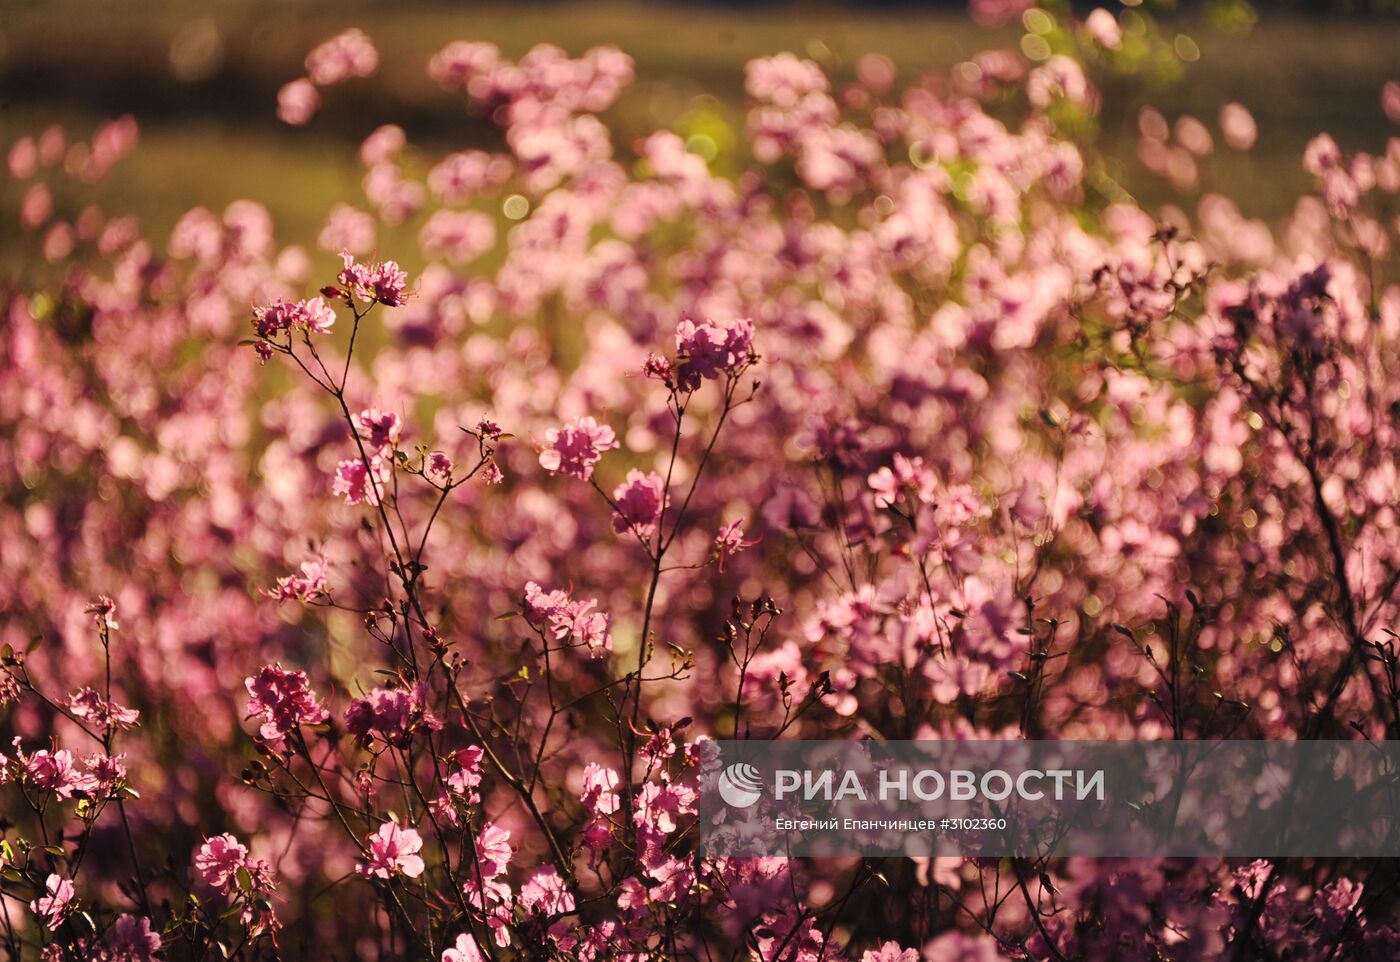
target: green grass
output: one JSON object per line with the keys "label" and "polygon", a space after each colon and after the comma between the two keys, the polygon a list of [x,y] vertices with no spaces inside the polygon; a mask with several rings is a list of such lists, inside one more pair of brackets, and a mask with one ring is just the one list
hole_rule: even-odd
{"label": "green grass", "polygon": [[[428,56],[453,38],[491,39],[511,55],[548,40],[576,53],[601,42],[619,45],[637,60],[638,82],[614,114],[624,136],[672,123],[708,93],[719,99],[713,108],[736,124],[741,116],[742,63],[755,56],[791,49],[818,58],[842,75],[867,51],[885,52],[907,73],[949,66],[984,47],[1017,42],[1019,30],[988,32],[952,12],[762,11],[613,2],[548,5],[281,2],[93,2],[0,0],[0,147],[55,120],[84,133],[103,117],[129,110],[143,123],[141,148],[98,187],[60,200],[71,208],[94,198],[113,213],[135,212],[154,232],[164,232],[182,211],[198,203],[217,209],[239,196],[259,199],[274,212],[281,240],[309,243],[326,210],[336,201],[360,201],[355,145],[375,124],[402,120],[415,140],[439,148],[491,137],[422,73]],[[1393,21],[1266,19],[1247,35],[1219,36],[1182,25],[1200,40],[1201,56],[1178,85],[1162,88],[1120,81],[1104,91],[1103,146],[1120,161],[1125,184],[1148,204],[1174,199],[1163,187],[1135,172],[1133,122],[1140,105],[1151,102],[1169,115],[1195,111],[1212,125],[1219,102],[1239,99],[1253,110],[1261,127],[1261,141],[1251,156],[1221,156],[1206,165],[1204,187],[1232,195],[1247,213],[1277,219],[1311,186],[1297,159],[1309,136],[1329,129],[1345,148],[1379,150],[1395,130],[1380,111],[1378,88],[1400,70],[1400,25]],[[302,56],[313,43],[348,25],[365,26],[383,54],[381,72],[371,81],[330,92],[324,116],[306,130],[289,130],[273,118],[273,97],[280,84],[298,75]],[[0,183],[0,264],[26,260],[14,223],[18,190]],[[177,78],[171,51],[210,50],[216,51]]]}

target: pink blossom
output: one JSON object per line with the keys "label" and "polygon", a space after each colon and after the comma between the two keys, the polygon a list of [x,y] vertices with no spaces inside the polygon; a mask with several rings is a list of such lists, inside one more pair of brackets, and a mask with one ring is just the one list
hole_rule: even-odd
{"label": "pink blossom", "polygon": [[476,790],[480,784],[482,776],[481,762],[484,752],[479,746],[469,746],[452,753],[452,769],[447,778],[447,786],[449,791],[471,804],[479,803],[480,797]]}
{"label": "pink blossom", "polygon": [[420,244],[426,254],[442,256],[454,264],[466,263],[489,251],[496,242],[496,229],[494,220],[479,211],[465,211],[461,212],[441,210],[433,214],[420,232]]}
{"label": "pink blossom", "polygon": [[688,320],[681,321],[677,328],[676,343],[682,360],[676,369],[677,384],[684,390],[692,391],[698,388],[702,380],[716,379],[723,374],[735,374],[752,360],[754,327],[751,320],[741,318],[730,322],[718,323],[709,320],[698,325]]}
{"label": "pink blossom", "polygon": [[279,602],[293,600],[308,603],[325,597],[327,590],[327,563],[325,558],[302,561],[298,573],[278,578],[275,590],[266,593],[271,597],[277,598]]}
{"label": "pink blossom", "polygon": [[745,519],[739,518],[731,521],[722,526],[716,536],[713,546],[713,554],[720,571],[724,571],[724,565],[727,560],[750,547],[759,544],[757,540],[745,540]]}
{"label": "pink blossom", "polygon": [[45,184],[35,184],[26,191],[21,202],[20,211],[20,224],[24,230],[33,230],[45,224],[53,214],[54,207],[51,192]]}
{"label": "pink blossom", "polygon": [[72,881],[50,873],[45,882],[45,894],[29,903],[30,908],[43,922],[50,929],[56,929],[62,922],[70,910],[75,891]]}
{"label": "pink blossom", "polygon": [[328,334],[333,327],[336,319],[334,311],[319,297],[290,303],[279,300],[268,306],[254,309],[254,326],[259,337],[270,338],[292,330],[297,330],[312,334]]}
{"label": "pink blossom", "polygon": [[79,778],[78,789],[93,798],[105,798],[111,796],[121,782],[126,779],[125,752],[114,755],[95,753],[85,757],[84,762],[87,771]]}
{"label": "pink blossom", "polygon": [[363,503],[375,506],[380,503],[391,473],[388,461],[376,455],[370,455],[368,468],[365,461],[357,458],[338,461],[335,477],[332,482],[332,493],[344,497],[348,506]]}
{"label": "pink blossom", "polygon": [[424,464],[424,472],[430,479],[439,484],[445,485],[451,482],[454,465],[451,459],[444,453],[440,451],[434,451],[427,455]]}
{"label": "pink blossom", "polygon": [[620,446],[611,427],[600,425],[591,416],[584,416],[561,428],[549,429],[545,434],[546,445],[539,454],[539,462],[550,474],[563,474],[586,481],[591,479],[594,467],[606,451]]}
{"label": "pink blossom", "polygon": [[106,729],[110,727],[129,728],[136,726],[139,716],[139,712],[102,698],[96,691],[89,687],[83,687],[69,696],[68,705],[74,716],[90,721],[100,729]]}
{"label": "pink blossom", "polygon": [[500,60],[500,50],[492,43],[456,41],[449,44],[430,59],[428,74],[445,89],[468,90],[475,79],[487,76]]}
{"label": "pink blossom", "polygon": [[376,738],[391,745],[406,745],[413,736],[421,731],[436,731],[442,728],[441,722],[428,710],[426,701],[427,687],[422,681],[407,687],[375,688],[363,697],[352,702],[345,714],[347,730],[365,744]]}
{"label": "pink blossom", "polygon": [[1383,110],[1386,115],[1393,123],[1400,124],[1400,81],[1388,81],[1383,85],[1381,99]]}
{"label": "pink blossom", "polygon": [[1339,169],[1342,162],[1341,150],[1330,135],[1324,133],[1318,135],[1308,142],[1303,158],[1303,166],[1306,171],[1320,177],[1329,172]]}
{"label": "pink blossom", "polygon": [[15,141],[12,145],[7,158],[8,171],[12,179],[19,180],[27,179],[35,174],[39,167],[39,153],[33,138],[25,136]]}
{"label": "pink blossom", "polygon": [[408,296],[406,291],[407,275],[394,261],[389,261],[366,264],[357,263],[349,251],[341,251],[343,266],[338,276],[338,281],[357,298],[366,303],[378,303],[387,306],[400,306],[406,302]]}
{"label": "pink blossom", "polygon": [[366,842],[369,853],[364,862],[356,866],[357,874],[387,879],[398,873],[408,878],[416,878],[422,874],[425,868],[424,860],[418,854],[424,842],[413,828],[401,828],[397,823],[390,821],[382,824],[377,832],[367,837]]}
{"label": "pink blossom", "polygon": [[394,160],[407,143],[405,132],[400,126],[393,124],[386,124],[375,129],[362,143],[359,156],[362,164],[367,167],[371,167]]}
{"label": "pink blossom", "polygon": [[457,938],[453,946],[444,950],[441,957],[441,962],[486,962],[486,957],[481,951],[473,936],[469,933],[461,933]]}
{"label": "pink blossom", "polygon": [[1033,0],[969,0],[969,12],[973,20],[982,26],[991,27],[1001,26],[1017,18],[1033,4]]}
{"label": "pink blossom", "polygon": [[613,494],[616,509],[613,521],[615,531],[619,533],[630,531],[643,538],[649,538],[654,534],[666,499],[664,480],[655,472],[644,473],[632,468],[624,481],[614,489]]}
{"label": "pink blossom", "polygon": [[238,870],[247,866],[248,849],[231,834],[224,834],[205,839],[194,858],[194,866],[202,881],[226,894],[236,887]]}
{"label": "pink blossom", "polygon": [[64,748],[52,751],[44,750],[35,752],[24,761],[25,774],[33,785],[41,790],[51,792],[59,799],[68,799],[83,786],[83,779],[75,767],[72,753]]}
{"label": "pink blossom", "polygon": [[587,649],[591,657],[599,658],[611,650],[610,618],[605,614],[596,610],[597,599],[575,600],[563,591],[545,592],[537,583],[529,582],[525,588],[525,619],[534,627],[546,629],[555,640],[569,642]]}
{"label": "pink blossom", "polygon": [[128,914],[122,914],[115,922],[108,944],[108,948],[113,962],[154,962],[162,946],[162,940],[159,934],[152,930],[150,920],[144,917],[134,917]]}
{"label": "pink blossom", "polygon": [[262,718],[260,735],[269,742],[278,743],[288,734],[298,729],[300,725],[314,725],[324,721],[330,714],[310,690],[305,672],[285,670],[279,664],[265,665],[257,674],[246,678],[245,685],[251,697],[247,707],[248,716]]}
{"label": "pink blossom", "polygon": [[327,86],[339,84],[353,77],[368,77],[374,73],[378,65],[378,53],[369,37],[362,30],[351,28],[323,42],[308,53],[305,60],[305,65],[310,81],[318,86]]}
{"label": "pink blossom", "polygon": [[1116,50],[1121,46],[1122,38],[1121,29],[1114,15],[1104,8],[1095,8],[1085,20],[1085,28],[1093,40],[1101,46],[1107,49]]}
{"label": "pink blossom", "polygon": [[300,78],[286,84],[279,89],[277,96],[277,117],[284,122],[293,126],[304,126],[314,117],[321,105],[320,95],[312,81],[306,78]]}
{"label": "pink blossom", "polygon": [[338,204],[332,208],[318,237],[317,244],[322,250],[337,252],[344,250],[356,255],[363,255],[374,248],[376,230],[374,220],[371,215],[346,204]]}
{"label": "pink blossom", "polygon": [[371,408],[352,414],[350,418],[351,424],[357,435],[365,444],[366,450],[380,457],[388,457],[392,454],[397,444],[402,428],[401,418],[393,412],[384,412]]}
{"label": "pink blossom", "polygon": [[119,626],[116,616],[116,603],[109,597],[102,595],[84,607],[84,612],[93,615],[99,629],[117,630]]}
{"label": "pink blossom", "polygon": [[510,863],[513,853],[509,843],[511,832],[490,822],[486,822],[476,840],[476,849],[483,877],[490,879],[503,873]]}
{"label": "pink blossom", "polygon": [[553,864],[541,867],[521,888],[518,901],[525,912],[549,915],[559,915],[572,911],[575,907],[575,899]]}
{"label": "pink blossom", "polygon": [[615,792],[620,780],[616,771],[599,765],[595,762],[590,762],[585,767],[583,775],[583,788],[580,800],[584,806],[596,815],[607,815],[617,813],[621,802]]}

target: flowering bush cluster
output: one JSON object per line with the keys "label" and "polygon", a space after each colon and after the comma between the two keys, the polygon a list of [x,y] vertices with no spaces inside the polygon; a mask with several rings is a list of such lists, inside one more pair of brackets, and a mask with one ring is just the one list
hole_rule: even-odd
{"label": "flowering bush cluster", "polygon": [[[1207,860],[733,859],[697,854],[697,799],[715,738],[1400,738],[1396,624],[1400,587],[1400,294],[1391,257],[1400,150],[1348,156],[1322,134],[1303,158],[1320,186],[1276,232],[1209,192],[1195,209],[1143,210],[1105,176],[1085,132],[1100,102],[1094,79],[1126,40],[1100,9],[1045,58],[994,49],[944,75],[900,79],[888,60],[866,57],[850,84],[789,53],[749,63],[747,143],[727,177],[667,129],[619,143],[604,116],[633,75],[625,53],[537,48],[513,62],[487,43],[450,43],[429,72],[498,135],[495,148],[428,156],[387,126],[363,142],[365,205],[333,209],[318,242],[338,263],[278,241],[256,202],[189,211],[165,240],[96,209],[57,210],[48,183],[96,176],[132,146],[131,120],[71,147],[60,130],[14,143],[8,169],[58,280],[1,291],[0,704],[12,744],[0,759],[0,944],[11,959],[360,958],[915,962],[929,960],[1393,959],[1400,956],[1394,864]],[[314,50],[277,105],[288,122],[309,122],[322,91],[376,68],[373,41],[353,30]],[[1144,113],[1142,162],[1172,182],[1193,181],[1215,138],[1204,122]],[[379,224],[419,226],[415,274],[374,252]],[[1232,103],[1218,133],[1231,150],[1249,148],[1254,121]]]}

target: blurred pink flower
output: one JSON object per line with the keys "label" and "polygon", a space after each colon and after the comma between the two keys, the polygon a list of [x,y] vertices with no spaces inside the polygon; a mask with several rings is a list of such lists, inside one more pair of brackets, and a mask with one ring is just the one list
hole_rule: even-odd
{"label": "blurred pink flower", "polygon": [[306,78],[300,78],[286,84],[279,89],[277,96],[277,117],[285,123],[295,126],[304,126],[315,116],[321,105],[320,95],[312,81]]}
{"label": "blurred pink flower", "polygon": [[364,32],[356,28],[352,28],[325,41],[310,51],[305,58],[305,67],[311,82],[318,86],[327,86],[339,84],[353,77],[368,77],[374,73],[379,63],[378,53],[371,40]]}
{"label": "blurred pink flower", "polygon": [[612,496],[617,508],[613,520],[614,529],[619,533],[630,531],[643,538],[650,538],[656,531],[656,527],[666,499],[664,479],[655,472],[644,473],[636,469],[628,471],[625,481],[615,488]]}

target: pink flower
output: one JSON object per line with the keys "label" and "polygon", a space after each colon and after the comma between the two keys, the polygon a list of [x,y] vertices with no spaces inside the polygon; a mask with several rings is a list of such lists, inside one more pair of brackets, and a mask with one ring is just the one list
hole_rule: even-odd
{"label": "pink flower", "polygon": [[305,672],[283,670],[279,664],[263,666],[257,674],[246,679],[245,686],[252,697],[247,706],[249,717],[260,717],[263,721],[259,732],[265,740],[277,744],[288,734],[303,724],[318,724],[326,719],[329,713],[310,690]]}
{"label": "pink flower", "polygon": [[41,226],[49,220],[53,213],[53,205],[52,194],[44,184],[34,184],[25,194],[22,201],[20,211],[20,218],[21,226],[27,230],[32,230]]}
{"label": "pink flower", "polygon": [[333,327],[336,319],[334,311],[319,296],[311,299],[290,303],[280,300],[270,305],[254,309],[254,326],[258,337],[271,338],[294,329],[314,334],[328,334]]}
{"label": "pink flower", "polygon": [[327,582],[327,563],[325,558],[305,561],[300,565],[300,573],[281,577],[277,579],[276,589],[265,593],[281,602],[289,600],[295,600],[306,603],[319,599],[326,594]]}
{"label": "pink flower", "polygon": [[457,938],[454,946],[444,950],[441,957],[441,962],[486,962],[486,958],[471,934],[462,932]]}
{"label": "pink flower", "polygon": [[109,943],[112,962],[153,962],[161,949],[162,943],[161,936],[152,930],[150,920],[144,917],[135,917],[124,914],[117,919]]}
{"label": "pink flower", "polygon": [[88,720],[101,729],[112,727],[128,728],[136,726],[140,712],[105,700],[90,687],[83,687],[69,696],[69,708],[75,716]]}
{"label": "pink flower", "polygon": [[426,456],[423,470],[429,479],[441,485],[445,485],[451,482],[454,465],[451,459],[444,453],[440,451],[435,451]]}
{"label": "pink flower", "polygon": [[545,433],[546,447],[539,453],[539,464],[551,474],[564,474],[585,481],[591,479],[594,467],[606,451],[617,448],[619,444],[612,429],[605,425],[599,425],[593,417],[585,416],[576,419],[572,424],[556,429],[550,429]]}
{"label": "pink flower", "polygon": [[1018,17],[1033,4],[1033,0],[969,0],[969,12],[972,19],[980,25],[986,27],[996,27],[1007,23]]}
{"label": "pink flower", "polygon": [[1102,8],[1095,8],[1085,20],[1085,27],[1091,38],[1103,48],[1116,50],[1121,46],[1122,36],[1120,25],[1112,13]]}
{"label": "pink flower", "polygon": [[1381,99],[1383,110],[1389,120],[1400,125],[1400,81],[1388,81],[1383,85]]}
{"label": "pink flower", "polygon": [[1303,167],[1310,173],[1319,177],[1328,172],[1340,168],[1343,159],[1341,151],[1333,138],[1329,134],[1323,133],[1314,137],[1306,146],[1303,159]]}
{"label": "pink flower", "polygon": [[345,250],[355,254],[363,254],[374,248],[376,230],[374,218],[369,214],[345,204],[337,204],[329,213],[325,224],[318,236],[317,245],[325,251],[337,251]]}
{"label": "pink flower", "polygon": [[682,361],[676,369],[677,384],[683,390],[692,391],[698,388],[703,380],[717,379],[722,374],[735,374],[753,359],[753,340],[754,328],[752,320],[740,318],[726,323],[705,322],[699,325],[687,320],[681,321],[677,329],[676,343]]}
{"label": "pink flower", "polygon": [[338,463],[336,473],[332,483],[332,494],[344,496],[347,505],[365,503],[375,507],[380,503],[391,472],[388,462],[374,454],[370,459],[368,469],[363,459],[345,459]]}
{"label": "pink flower", "polygon": [[99,628],[105,628],[109,630],[117,630],[119,626],[115,616],[116,604],[110,597],[104,595],[99,597],[84,608],[85,612],[93,615]]}
{"label": "pink flower", "polygon": [[431,216],[420,232],[420,244],[425,253],[443,257],[455,264],[464,264],[491,250],[496,240],[496,223],[488,216],[478,211],[461,211],[439,210]]}
{"label": "pink flower", "polygon": [[674,376],[674,369],[669,359],[650,352],[643,366],[643,373],[646,378],[660,381],[668,385],[672,384]]}
{"label": "pink flower", "polygon": [[513,853],[509,843],[511,832],[488,821],[483,827],[476,844],[477,856],[481,864],[481,873],[484,878],[491,879],[503,873],[509,865]]}
{"label": "pink flower", "polygon": [[238,869],[248,867],[248,850],[232,834],[224,834],[206,839],[194,857],[194,866],[202,881],[226,894],[236,887]]}
{"label": "pink flower", "polygon": [[597,603],[596,599],[574,601],[563,591],[546,592],[536,583],[528,582],[525,589],[524,614],[527,622],[537,628],[545,629],[558,641],[568,640],[588,648],[592,657],[599,657],[611,650],[612,640],[609,630],[610,620],[607,615],[593,610]]}
{"label": "pink flower", "polygon": [[885,941],[878,950],[868,950],[861,956],[861,962],[919,962],[919,952],[914,949],[902,949],[896,941]]}
{"label": "pink flower", "polygon": [[1254,121],[1254,116],[1241,104],[1227,104],[1221,108],[1221,132],[1225,137],[1225,142],[1233,150],[1248,150],[1259,137],[1259,128]]}
{"label": "pink flower", "polygon": [[393,745],[406,745],[415,733],[423,730],[436,731],[442,728],[441,722],[428,711],[426,703],[427,686],[421,681],[407,688],[375,688],[364,697],[353,701],[345,713],[347,729],[365,745],[376,738]]}
{"label": "pink flower", "polygon": [[911,458],[896,452],[892,467],[882,467],[867,478],[867,482],[875,496],[877,507],[886,508],[895,505],[899,500],[901,492],[907,491],[920,502],[927,503],[934,501],[937,480],[932,471],[926,467],[922,457]]}
{"label": "pink flower", "polygon": [[369,264],[358,264],[348,250],[341,252],[343,266],[337,280],[357,298],[366,303],[378,303],[387,306],[400,306],[407,301],[406,287],[407,275],[394,260]]}
{"label": "pink flower", "polygon": [[19,139],[12,146],[8,156],[8,168],[11,178],[18,180],[28,179],[37,172],[39,165],[39,152],[32,137],[25,136]]}
{"label": "pink flower", "polygon": [[468,151],[449,155],[430,171],[427,178],[428,187],[443,203],[460,203],[482,194],[498,189],[507,181],[512,171],[512,165],[508,158],[479,151]]}
{"label": "pink flower", "polygon": [[616,508],[613,520],[615,531],[620,533],[630,530],[640,537],[650,537],[655,531],[665,501],[664,480],[655,472],[644,474],[638,470],[634,469],[629,471],[625,481],[614,489],[613,496]]}
{"label": "pink flower", "polygon": [[125,753],[112,756],[96,753],[86,757],[84,761],[87,771],[79,778],[79,790],[95,798],[104,798],[110,796],[119,782],[126,778]]}
{"label": "pink flower", "polygon": [[424,842],[415,830],[402,828],[390,820],[382,824],[377,832],[365,839],[369,852],[364,864],[357,865],[356,872],[362,875],[388,879],[398,873],[410,878],[416,878],[423,873],[425,866],[424,860],[418,854]]}
{"label": "pink flower", "polygon": [[360,150],[360,161],[366,168],[393,161],[406,145],[406,136],[404,131],[399,125],[387,124],[376,129],[362,142]]}
{"label": "pink flower", "polygon": [[75,890],[72,882],[56,874],[50,874],[47,878],[45,886],[45,894],[29,903],[29,907],[44,923],[50,929],[56,929],[68,914]]}
{"label": "pink flower", "polygon": [[401,433],[401,420],[397,414],[390,412],[382,412],[375,409],[367,409],[351,415],[351,423],[358,437],[365,442],[366,450],[373,454],[384,457],[392,455]]}
{"label": "pink flower", "polygon": [[306,78],[300,78],[286,84],[279,89],[277,96],[277,118],[290,125],[299,126],[306,125],[315,116],[321,105],[320,95],[312,81]]}
{"label": "pink flower", "polygon": [[603,767],[594,762],[590,762],[585,766],[583,778],[583,789],[580,800],[584,807],[596,815],[608,815],[617,812],[620,806],[620,800],[615,791],[619,783],[619,776],[615,770]]}
{"label": "pink flower", "polygon": [[365,33],[357,28],[351,28],[313,48],[306,56],[305,65],[310,81],[319,86],[327,86],[339,84],[353,77],[367,77],[373,74],[379,64],[378,53],[371,40]]}
{"label": "pink flower", "polygon": [[759,540],[745,541],[745,519],[738,518],[721,527],[715,539],[713,547],[713,556],[718,564],[718,569],[722,572],[727,559],[757,544]]}
{"label": "pink flower", "polygon": [[64,748],[53,751],[43,750],[35,752],[24,761],[24,770],[30,781],[39,789],[51,792],[59,799],[71,798],[74,792],[82,789],[83,781],[82,777],[75,767],[72,753]]}
{"label": "pink flower", "polygon": [[575,907],[575,899],[553,865],[544,865],[520,889],[518,903],[528,913],[534,914],[557,915],[572,911]]}
{"label": "pink flower", "polygon": [[484,753],[480,746],[468,746],[452,754],[452,769],[447,778],[446,783],[449,791],[463,799],[469,804],[477,804],[481,799],[476,790],[480,783],[482,776],[480,764]]}
{"label": "pink flower", "polygon": [[454,90],[468,90],[473,79],[487,75],[500,61],[500,51],[494,44],[479,42],[453,41],[431,58],[428,69],[429,76],[445,89]]}

